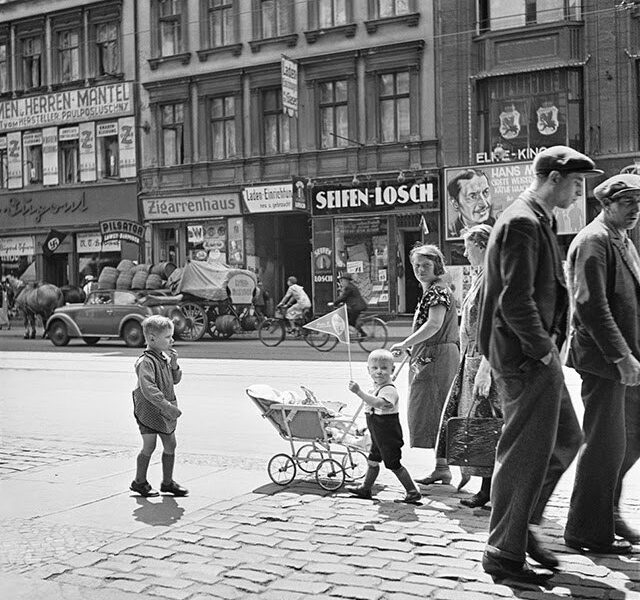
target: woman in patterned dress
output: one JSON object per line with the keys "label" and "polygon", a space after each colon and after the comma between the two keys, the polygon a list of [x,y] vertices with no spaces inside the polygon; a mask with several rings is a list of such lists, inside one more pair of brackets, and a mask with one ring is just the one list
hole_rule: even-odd
{"label": "woman in patterned dress", "polygon": [[[392,346],[391,351],[397,354],[410,351],[410,387],[408,403],[408,421],[411,447],[435,448],[441,413],[459,362],[459,329],[455,303],[450,287],[442,280],[445,275],[444,258],[440,250],[434,245],[424,244],[411,249],[410,260],[416,277],[423,289],[423,295],[415,311],[412,334],[403,341]],[[429,477],[415,480],[419,483],[432,483],[436,476],[444,483],[450,483],[451,475],[445,460],[442,464],[436,463],[436,469]]]}
{"label": "woman in patterned dress", "polygon": [[[496,386],[492,381],[490,365],[485,357],[481,357],[476,346],[478,312],[484,273],[480,269],[474,277],[469,290],[462,303],[460,332],[461,352],[462,358],[442,415],[436,453],[437,459],[446,460],[446,423],[449,418],[457,416],[467,416],[474,400],[479,399],[470,417],[482,417],[501,416]],[[489,225],[477,225],[467,230],[463,235],[465,247],[465,255],[472,267],[482,267],[491,229]],[[490,494],[492,467],[461,467],[462,479],[458,487],[459,491],[468,482],[471,475],[483,477],[480,491],[470,498],[462,499],[459,503],[472,508],[483,506],[490,500]]]}

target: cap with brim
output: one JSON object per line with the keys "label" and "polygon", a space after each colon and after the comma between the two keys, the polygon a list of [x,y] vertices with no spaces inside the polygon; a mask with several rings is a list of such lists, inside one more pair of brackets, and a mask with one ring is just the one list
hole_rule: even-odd
{"label": "cap with brim", "polygon": [[533,162],[533,169],[536,174],[547,175],[553,171],[557,171],[563,174],[570,173],[579,173],[586,176],[592,175],[593,176],[602,174],[603,171],[595,168],[595,163],[587,156],[569,147],[563,146],[554,146],[538,153]]}
{"label": "cap with brim", "polygon": [[607,200],[614,200],[628,193],[640,193],[640,175],[630,174],[620,174],[612,177],[599,184],[594,190],[594,196],[600,201]]}

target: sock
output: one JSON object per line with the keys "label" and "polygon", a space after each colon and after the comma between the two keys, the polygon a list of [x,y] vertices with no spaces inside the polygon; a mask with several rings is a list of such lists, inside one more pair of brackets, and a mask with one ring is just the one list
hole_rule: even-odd
{"label": "sock", "polygon": [[151,457],[150,455],[146,455],[140,452],[137,457],[137,465],[135,481],[138,483],[143,483],[147,481],[147,472]]}
{"label": "sock", "polygon": [[171,483],[173,479],[173,472],[175,460],[175,454],[168,454],[163,452],[162,457],[163,483],[167,484],[167,485]]}

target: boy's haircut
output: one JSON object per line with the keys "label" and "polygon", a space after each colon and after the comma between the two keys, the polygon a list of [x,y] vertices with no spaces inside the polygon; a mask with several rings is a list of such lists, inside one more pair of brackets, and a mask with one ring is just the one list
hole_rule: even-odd
{"label": "boy's haircut", "polygon": [[394,361],[394,357],[392,353],[388,350],[384,349],[376,349],[371,352],[368,357],[368,364],[375,362],[386,363],[393,367]]}
{"label": "boy's haircut", "polygon": [[172,320],[167,317],[160,315],[153,315],[144,319],[142,326],[145,340],[148,340],[150,336],[159,334],[168,330],[173,330],[174,326]]}

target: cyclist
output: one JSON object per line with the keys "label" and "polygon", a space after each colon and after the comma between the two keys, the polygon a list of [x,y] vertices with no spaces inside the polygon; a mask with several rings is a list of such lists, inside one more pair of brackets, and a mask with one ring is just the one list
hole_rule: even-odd
{"label": "cyclist", "polygon": [[368,308],[368,304],[362,295],[359,289],[353,280],[352,273],[344,272],[339,278],[341,288],[341,292],[333,305],[337,307],[346,304],[349,325],[354,327],[362,340],[368,336],[363,329],[359,321],[359,315]]}
{"label": "cyclist", "polygon": [[285,295],[276,307],[279,309],[286,309],[284,316],[287,321],[289,332],[293,331],[293,329],[304,321],[305,314],[311,307],[311,301],[301,285],[297,284],[297,278],[291,275],[287,280],[288,289]]}

